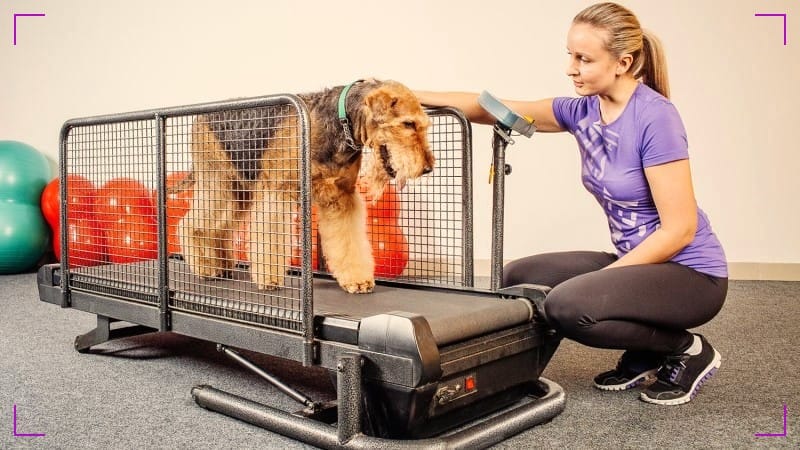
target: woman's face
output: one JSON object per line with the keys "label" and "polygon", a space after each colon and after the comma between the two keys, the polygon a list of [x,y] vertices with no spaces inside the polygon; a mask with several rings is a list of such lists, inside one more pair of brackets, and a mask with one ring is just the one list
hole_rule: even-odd
{"label": "woman's face", "polygon": [[582,96],[599,94],[603,94],[614,84],[619,66],[618,61],[605,47],[606,31],[587,24],[579,23],[573,25],[568,32],[567,41],[567,50],[570,57],[566,73],[572,80],[577,94]]}

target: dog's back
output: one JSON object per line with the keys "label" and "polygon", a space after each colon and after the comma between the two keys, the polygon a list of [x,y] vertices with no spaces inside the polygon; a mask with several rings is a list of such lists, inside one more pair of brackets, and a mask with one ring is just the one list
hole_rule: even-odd
{"label": "dog's back", "polygon": [[[248,181],[257,180],[263,153],[269,146],[269,141],[275,138],[276,132],[285,126],[284,121],[291,113],[288,109],[279,111],[269,107],[222,111],[206,114],[200,118],[224,148],[228,158],[236,168],[241,178]],[[312,132],[312,158],[321,161],[331,161],[337,153],[338,147],[345,142],[343,131],[337,119],[338,98],[343,85],[317,92],[298,94],[310,112]],[[360,101],[362,96],[357,94],[362,90],[357,88],[349,98],[348,104]]]}
{"label": "dog's back", "polygon": [[234,165],[242,179],[250,181],[257,179],[260,168],[263,153],[268,146],[269,141],[275,137],[275,133],[281,126],[282,118],[275,115],[272,108],[256,108],[224,111],[207,114],[202,118],[209,129],[224,148],[230,161]]}

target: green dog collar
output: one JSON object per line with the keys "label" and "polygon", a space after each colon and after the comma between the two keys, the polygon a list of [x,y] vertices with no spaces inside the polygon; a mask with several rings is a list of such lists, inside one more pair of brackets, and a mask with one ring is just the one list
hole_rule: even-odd
{"label": "green dog collar", "polygon": [[349,119],[347,117],[345,108],[347,95],[351,87],[355,84],[364,80],[357,80],[343,87],[338,100],[338,118],[343,128],[345,136],[345,140],[348,147],[355,150],[361,150],[356,147],[351,128]]}

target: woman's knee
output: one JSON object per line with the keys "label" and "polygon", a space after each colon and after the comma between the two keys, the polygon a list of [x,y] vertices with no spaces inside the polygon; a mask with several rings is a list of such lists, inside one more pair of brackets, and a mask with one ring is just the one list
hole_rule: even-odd
{"label": "woman's knee", "polygon": [[586,314],[585,307],[585,302],[582,301],[578,294],[574,292],[567,286],[562,285],[555,288],[549,292],[544,303],[544,314],[551,325],[563,331],[576,329],[585,319]]}
{"label": "woman's knee", "polygon": [[502,287],[514,286],[515,285],[527,283],[540,284],[540,283],[535,276],[538,272],[537,268],[536,255],[515,260],[505,265],[503,271]]}
{"label": "woman's knee", "polygon": [[602,252],[568,251],[537,254],[512,261],[504,267],[502,285],[505,287],[524,283],[537,284],[554,287],[577,276],[596,271],[611,263],[616,259],[614,255]]}
{"label": "woman's knee", "polygon": [[563,253],[553,253],[537,254],[521,258],[513,261],[505,265],[503,272],[503,287],[511,286],[521,284],[539,284],[552,287],[570,277],[563,275],[565,262],[564,259],[569,260],[569,253],[565,252]]}

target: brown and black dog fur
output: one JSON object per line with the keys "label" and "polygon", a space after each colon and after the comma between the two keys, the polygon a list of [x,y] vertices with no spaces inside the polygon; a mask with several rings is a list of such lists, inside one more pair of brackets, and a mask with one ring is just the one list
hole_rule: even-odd
{"label": "brown and black dog fur", "polygon": [[[234,236],[241,221],[249,222],[249,258],[251,279],[261,290],[283,288],[293,226],[291,218],[295,213],[300,189],[297,115],[265,117],[263,110],[253,109],[210,113],[195,118],[191,134],[193,195],[189,210],[177,228],[183,255],[193,273],[205,278],[224,277],[235,265]],[[312,202],[318,211],[319,233],[327,267],[342,288],[349,293],[368,293],[374,289],[374,262],[366,232],[366,208],[356,186],[363,160],[362,182],[376,199],[393,177],[401,187],[406,180],[419,177],[433,170],[434,158],[427,140],[428,118],[414,94],[402,84],[392,81],[367,80],[353,84],[346,98],[346,113],[350,121],[355,148],[348,147],[337,112],[342,86],[300,96],[310,112],[310,147]],[[372,148],[372,160],[367,163],[361,147]]]}

